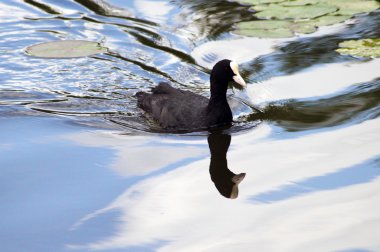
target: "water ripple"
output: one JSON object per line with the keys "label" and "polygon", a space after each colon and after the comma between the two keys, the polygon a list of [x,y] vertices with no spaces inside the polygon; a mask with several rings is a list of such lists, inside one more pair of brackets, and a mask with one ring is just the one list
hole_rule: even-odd
{"label": "water ripple", "polygon": [[[175,86],[208,96],[208,69],[198,65],[199,59],[210,64],[220,57],[219,52],[213,52],[211,45],[219,45],[212,42],[206,51],[196,49],[197,44],[220,37],[233,38],[229,33],[233,22],[251,19],[252,16],[247,7],[232,2],[222,4],[222,0],[207,4],[206,9],[204,1],[176,1],[171,7],[156,5],[163,14],[154,21],[146,19],[153,16],[142,8],[132,9],[114,6],[102,0],[90,1],[78,0],[74,1],[46,2],[29,0],[22,3],[10,1],[1,4],[0,52],[1,104],[8,106],[23,106],[36,112],[72,116],[74,121],[78,116],[102,118],[106,124],[110,121],[127,127],[138,128],[149,131],[156,131],[157,125],[149,121],[137,107],[134,95],[138,90],[148,90],[161,81],[169,81]],[[258,115],[254,109],[236,103],[233,107],[236,122],[234,130],[249,128],[263,120],[275,121],[279,125],[289,130],[301,130],[329,126],[353,121],[357,118],[372,118],[378,115],[378,104],[371,101],[378,99],[377,88],[362,91],[348,90],[346,94],[334,98],[309,101],[299,98],[290,101],[284,106],[274,103]],[[292,73],[296,73],[308,66],[313,65],[346,61],[348,57],[342,57],[333,52],[333,47],[344,38],[358,36],[356,31],[361,31],[360,36],[375,36],[379,12],[369,16],[360,18],[350,29],[323,39],[316,37],[308,37],[278,45],[277,49],[261,50],[262,55],[242,65],[243,76],[254,82],[261,82]],[[109,49],[109,53],[80,59],[41,59],[26,56],[24,52],[26,47],[36,43],[51,41],[59,39],[86,39],[100,42]],[[238,48],[247,46],[250,44],[232,40],[224,40],[223,48]],[[10,16],[5,13],[14,11],[15,15]],[[228,53],[233,57],[234,51],[222,53]]]}

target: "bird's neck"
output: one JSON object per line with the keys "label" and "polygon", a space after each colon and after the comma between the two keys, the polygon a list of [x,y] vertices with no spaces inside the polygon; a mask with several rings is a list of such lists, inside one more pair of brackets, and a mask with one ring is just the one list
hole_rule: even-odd
{"label": "bird's neck", "polygon": [[209,118],[209,125],[217,125],[221,124],[230,123],[232,120],[232,113],[226,98],[226,92],[222,92],[224,93],[213,93],[210,98],[207,108],[207,114]]}
{"label": "bird's neck", "polygon": [[215,75],[211,75],[210,84],[211,97],[210,98],[210,103],[217,103],[227,101],[226,96],[228,84],[228,81],[227,81],[223,79],[218,79]]}
{"label": "bird's neck", "polygon": [[211,91],[211,96],[207,107],[208,125],[212,126],[217,125],[224,124],[232,122],[232,114],[231,110],[227,101],[226,94],[228,85],[228,81],[223,78],[215,78],[216,75],[211,74],[211,85],[210,89]]}

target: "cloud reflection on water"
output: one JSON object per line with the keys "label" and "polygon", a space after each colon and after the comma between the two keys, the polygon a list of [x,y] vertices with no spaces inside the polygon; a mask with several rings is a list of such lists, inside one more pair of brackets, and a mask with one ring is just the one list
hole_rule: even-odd
{"label": "cloud reflection on water", "polygon": [[250,85],[247,92],[251,100],[256,104],[264,103],[281,100],[292,99],[301,99],[310,98],[317,99],[318,97],[335,94],[356,84],[372,81],[379,76],[380,63],[380,59],[374,59],[364,62],[343,62],[338,63],[322,64],[311,69],[309,68],[291,75],[280,76],[269,79],[258,85]]}
{"label": "cloud reflection on water", "polygon": [[139,11],[143,15],[145,19],[154,21],[159,22],[166,21],[167,17],[168,19],[168,14],[175,8],[167,2],[165,1],[156,1],[142,0],[138,0],[133,2],[138,12]]}
{"label": "cloud reflection on water", "polygon": [[[250,174],[240,186],[240,195],[237,200],[231,201],[217,195],[211,184],[207,168],[209,163],[208,157],[143,180],[133,185],[108,205],[85,218],[78,228],[86,224],[86,219],[95,218],[101,214],[116,210],[120,212],[118,231],[113,235],[87,244],[68,245],[72,248],[83,248],[105,250],[155,244],[159,241],[165,241],[158,251],[248,251],[253,248],[259,251],[321,251],[344,250],[355,248],[374,250],[379,248],[380,244],[374,236],[380,224],[378,219],[380,188],[379,177],[363,183],[355,177],[350,183],[328,189],[322,188],[310,191],[296,197],[292,197],[266,204],[252,204],[251,200],[252,195],[260,195],[288,185],[290,181],[300,181],[331,174],[378,157],[380,148],[380,137],[377,132],[380,125],[380,118],[356,125],[324,132],[319,132],[290,139],[257,138],[255,130],[243,135],[233,136],[233,146],[228,155],[228,160],[232,167],[246,171]],[[268,125],[259,125],[257,131],[266,131]]]}
{"label": "cloud reflection on water", "polygon": [[[91,132],[74,134],[64,137],[82,145],[90,147],[101,147],[115,150],[115,155],[114,160],[109,166],[121,176],[142,176],[188,159],[189,160],[204,158],[207,154],[203,147],[205,143],[194,140],[189,144],[181,144],[181,141],[171,141],[170,138],[157,138],[146,136],[129,136],[126,138],[120,135],[105,131],[99,131],[95,132]],[[180,147],[181,151],[177,151]]]}

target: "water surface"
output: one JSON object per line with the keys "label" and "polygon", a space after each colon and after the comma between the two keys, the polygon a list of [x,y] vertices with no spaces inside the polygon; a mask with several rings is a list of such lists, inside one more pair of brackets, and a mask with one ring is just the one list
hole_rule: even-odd
{"label": "water surface", "polygon": [[[339,42],[349,39],[380,37],[380,11],[359,15],[350,22],[328,27],[313,34],[280,40],[238,37],[231,33],[236,22],[254,19],[248,7],[230,1],[161,1],[139,0],[134,1],[44,0],[5,0],[0,3],[0,166],[1,201],[0,242],[3,251],[332,251],[379,251],[380,207],[380,118],[380,59],[361,59],[339,55],[335,51]],[[162,80],[171,82],[174,86],[208,96],[208,81],[210,69],[215,62],[224,58],[236,59],[241,65],[242,74],[249,84],[247,94],[233,89],[229,93],[236,123],[230,128],[210,133],[172,134],[163,131],[137,108],[134,94],[141,90],[148,90]],[[43,59],[26,56],[24,49],[32,44],[63,39],[82,39],[100,42],[109,49],[108,53],[84,58],[62,59]],[[244,180],[238,185],[238,198],[229,200],[231,188],[224,178],[246,172]],[[240,98],[249,99],[262,113],[242,103]],[[215,163],[209,163],[212,152]]]}

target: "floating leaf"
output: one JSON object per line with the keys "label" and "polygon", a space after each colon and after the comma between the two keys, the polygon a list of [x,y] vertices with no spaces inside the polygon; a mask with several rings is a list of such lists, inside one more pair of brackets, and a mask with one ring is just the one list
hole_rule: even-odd
{"label": "floating leaf", "polygon": [[319,4],[314,5],[296,6],[291,6],[271,5],[266,9],[256,14],[256,16],[260,18],[271,19],[292,19],[296,20],[305,19],[310,19],[322,16],[336,11],[339,9],[336,7],[331,5]]}
{"label": "floating leaf", "polygon": [[376,1],[372,0],[364,0],[360,1],[356,0],[322,0],[320,1],[327,3],[325,4],[333,5],[339,8],[339,10],[334,14],[341,15],[347,15],[352,16],[356,14],[373,11],[379,8],[380,8],[380,3]]}
{"label": "floating leaf", "polygon": [[261,11],[268,10],[266,9],[270,8],[271,4],[267,5],[269,4],[262,4],[260,5],[256,5],[250,8],[252,10],[254,10],[258,12]]}
{"label": "floating leaf", "polygon": [[244,4],[257,5],[262,4],[277,3],[287,1],[285,0],[240,0],[239,2]]}
{"label": "floating leaf", "polygon": [[253,21],[243,22],[239,23],[237,27],[240,29],[261,29],[268,30],[282,28],[286,28],[290,27],[292,23],[291,21],[279,20],[256,20],[258,21]]}
{"label": "floating leaf", "polygon": [[303,21],[299,22],[296,22],[292,24],[291,28],[294,32],[298,33],[307,34],[315,32],[317,29],[316,24],[315,26],[313,22],[308,22]]}
{"label": "floating leaf", "polygon": [[254,21],[242,22],[236,26],[238,30],[234,32],[239,35],[260,37],[267,38],[283,38],[290,37],[297,33],[298,34],[307,34],[315,32],[319,26],[325,26],[337,23],[342,22],[350,18],[350,16],[333,16],[327,15],[318,18],[305,21],[276,20],[258,20]]}
{"label": "floating leaf", "polygon": [[288,1],[281,3],[281,5],[286,6],[298,6],[311,5],[316,4],[322,1],[318,0],[296,0],[294,1]]}
{"label": "floating leaf", "polygon": [[293,37],[293,33],[290,28],[293,22],[289,21],[261,20],[257,20],[259,21],[255,21],[243,22],[238,24],[238,29],[235,33],[240,35],[251,36],[259,37],[274,38]]}
{"label": "floating leaf", "polygon": [[326,26],[336,24],[342,22],[351,18],[351,16],[346,16],[330,15],[327,15],[323,16],[313,20],[310,20],[312,23],[319,27],[320,26]]}
{"label": "floating leaf", "polygon": [[286,28],[279,28],[275,29],[268,30],[262,29],[252,29],[238,30],[234,32],[239,35],[240,35],[256,37],[263,38],[283,38],[290,37],[294,36],[293,32],[290,29]]}
{"label": "floating leaf", "polygon": [[292,37],[296,33],[311,33],[315,31],[316,27],[312,24],[308,22],[295,22],[283,20],[259,20],[257,21],[252,21],[239,23],[237,27],[239,29],[235,33],[240,35],[260,37],[273,38],[279,38]]}
{"label": "floating leaf", "polygon": [[[380,8],[380,1],[372,0],[284,0],[243,0],[245,3],[254,5],[251,8],[256,11],[255,16],[261,19],[267,19],[261,21],[270,21],[270,23],[263,23],[245,22],[237,25],[238,31],[235,32],[240,35],[276,38],[287,37],[299,33],[313,33],[318,27],[330,25],[342,22],[349,19],[355,14],[372,11]],[[263,25],[265,27],[259,27]]]}
{"label": "floating leaf", "polygon": [[107,52],[107,48],[101,46],[99,43],[95,42],[80,40],[63,40],[57,41],[43,43],[30,46],[26,49],[26,53],[32,56],[46,58],[68,58],[83,57],[96,54],[101,53]]}
{"label": "floating leaf", "polygon": [[353,40],[345,41],[340,43],[339,45],[340,49],[335,50],[341,54],[345,55],[349,55],[359,57],[380,57],[380,38],[376,38],[378,39],[371,39]]}

